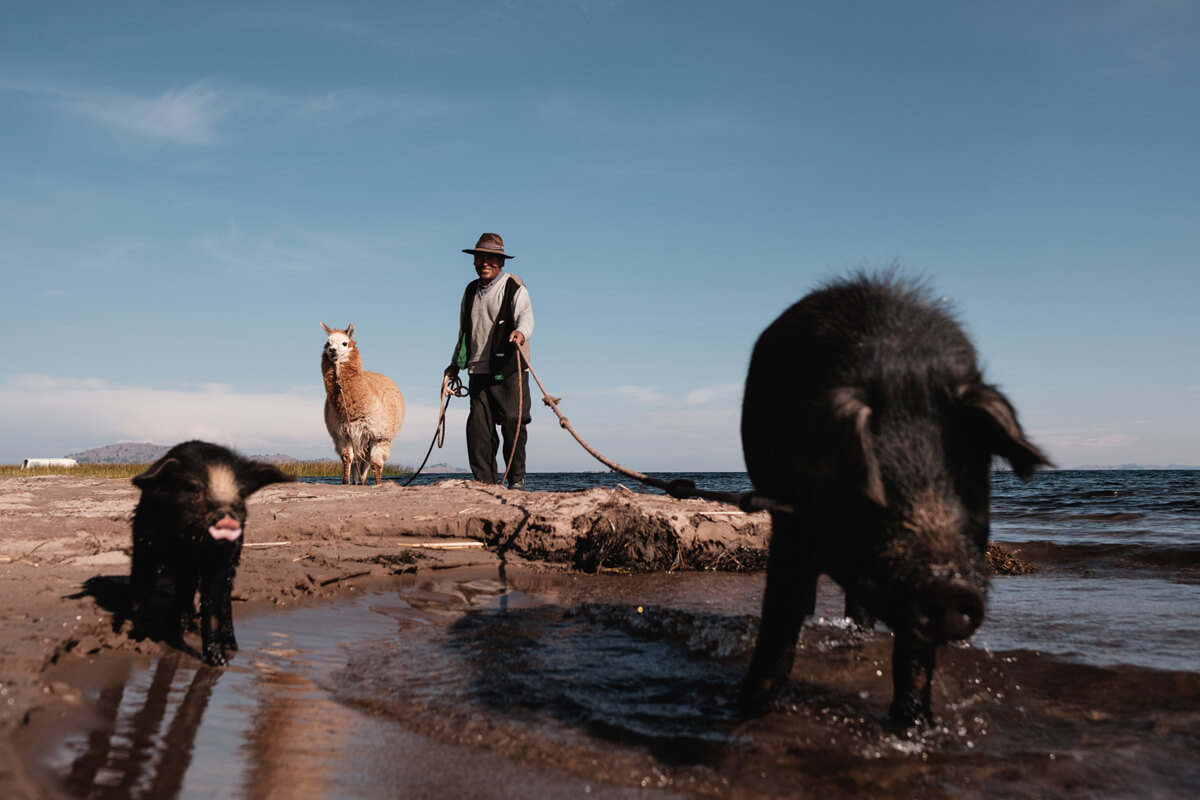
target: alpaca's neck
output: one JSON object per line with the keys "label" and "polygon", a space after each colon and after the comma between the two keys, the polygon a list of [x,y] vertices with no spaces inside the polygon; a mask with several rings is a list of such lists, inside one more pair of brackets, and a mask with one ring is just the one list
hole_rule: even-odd
{"label": "alpaca's neck", "polygon": [[362,370],[360,353],[355,349],[344,362],[335,362],[327,358],[323,358],[322,368],[325,385],[327,392],[330,396],[343,393],[347,385],[357,380],[361,375]]}

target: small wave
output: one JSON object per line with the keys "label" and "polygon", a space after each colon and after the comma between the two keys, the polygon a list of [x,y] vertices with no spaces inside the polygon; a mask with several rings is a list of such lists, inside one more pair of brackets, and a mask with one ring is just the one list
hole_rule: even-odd
{"label": "small wave", "polygon": [[1108,574],[1115,570],[1144,570],[1148,568],[1179,571],[1184,574],[1200,569],[1200,543],[1182,544],[1148,544],[1144,542],[1078,541],[1067,543],[1045,540],[1014,541],[1005,537],[1003,545],[1015,555],[1042,568],[1061,568],[1068,567],[1100,574]]}

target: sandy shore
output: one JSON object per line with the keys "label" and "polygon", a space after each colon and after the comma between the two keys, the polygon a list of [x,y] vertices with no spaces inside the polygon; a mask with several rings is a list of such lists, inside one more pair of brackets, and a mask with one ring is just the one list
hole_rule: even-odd
{"label": "sandy shore", "polygon": [[[570,493],[515,493],[469,481],[452,480],[429,486],[406,488],[392,482],[380,487],[296,484],[269,487],[251,498],[245,549],[235,588],[235,616],[296,603],[299,598],[329,596],[369,582],[387,581],[402,572],[508,561],[540,569],[627,570],[703,569],[748,569],[761,567],[770,523],[766,514],[747,515],[721,504],[602,489]],[[32,716],[62,688],[44,679],[47,669],[65,659],[85,657],[107,649],[157,653],[161,644],[135,641],[112,629],[111,607],[121,600],[129,567],[130,521],[139,493],[128,481],[51,476],[0,479],[0,797],[34,797],[14,747]]]}

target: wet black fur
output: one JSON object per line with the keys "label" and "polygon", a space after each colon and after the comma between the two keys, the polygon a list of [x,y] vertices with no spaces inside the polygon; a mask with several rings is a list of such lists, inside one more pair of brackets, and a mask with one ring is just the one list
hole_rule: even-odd
{"label": "wet black fur", "polygon": [[[795,507],[796,513],[774,513],[762,622],[755,654],[743,687],[743,708],[756,714],[767,709],[791,672],[799,629],[814,609],[818,575],[828,574],[846,590],[848,616],[869,625],[878,617],[895,631],[893,719],[905,725],[931,720],[930,687],[937,644],[969,635],[982,619],[987,577],[984,556],[989,533],[991,463],[996,454],[1006,459],[1023,479],[1048,460],[1026,439],[1006,398],[982,379],[972,344],[944,305],[920,285],[889,275],[860,275],[828,284],[785,311],[760,337],[753,352],[743,399],[742,442],[749,476],[758,492]],[[921,498],[935,498],[932,508],[949,509],[959,521],[956,536],[942,536],[936,548],[940,560],[952,562],[951,574],[934,575],[929,563],[930,545],[902,523]]]}
{"label": "wet black fur", "polygon": [[[175,446],[132,482],[143,491],[133,520],[133,552],[130,582],[134,631],[144,632],[149,629],[145,619],[160,570],[172,576],[174,584],[172,615],[168,636],[176,646],[183,646],[184,631],[194,628],[195,609],[194,598],[198,586],[200,593],[200,626],[203,660],[210,665],[226,665],[226,651],[237,650],[231,611],[231,591],[245,535],[246,498],[265,485],[295,480],[272,465],[248,460],[221,446],[199,441],[190,441]],[[232,503],[220,503],[208,492],[209,465],[224,464],[234,473],[239,495]],[[209,534],[209,527],[228,514],[242,526],[242,536],[234,541],[217,541]]]}

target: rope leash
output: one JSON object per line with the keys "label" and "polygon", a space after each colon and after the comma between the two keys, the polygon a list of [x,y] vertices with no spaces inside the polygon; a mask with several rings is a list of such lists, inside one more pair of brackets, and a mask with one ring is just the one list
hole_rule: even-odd
{"label": "rope leash", "polygon": [[[518,422],[512,446],[500,484],[504,484],[517,448],[523,416],[523,394],[522,363],[533,377],[543,395],[543,403],[553,411],[560,423],[590,455],[612,470],[639,482],[662,490],[675,499],[699,498],[732,505],[747,513],[761,511],[794,512],[793,507],[761,495],[754,491],[741,493],[721,492],[698,488],[693,481],[686,479],[664,481],[625,467],[607,458],[597,451],[580,436],[557,406],[563,398],[550,395],[519,346],[516,350],[518,361],[517,381],[518,385]],[[465,397],[469,394],[458,377],[443,376],[439,421],[433,439],[421,465],[404,485],[409,486],[424,469],[435,443],[440,449],[444,442],[446,414],[450,397]]]}
{"label": "rope leash", "polygon": [[627,468],[605,457],[588,444],[574,429],[567,418],[559,410],[558,405],[563,398],[551,396],[546,390],[535,370],[518,348],[518,358],[523,361],[544,396],[543,401],[559,419],[560,427],[568,431],[588,453],[611,469],[630,478],[664,491],[669,495],[677,499],[699,498],[734,505],[747,513],[759,511],[774,511],[793,513],[793,507],[763,496],[753,491],[742,493],[720,492],[698,488],[693,481],[686,479],[663,481]]}
{"label": "rope leash", "polygon": [[516,373],[518,390],[517,423],[510,454],[506,461],[505,471],[499,483],[502,487],[504,485],[517,449],[523,420],[523,388],[524,382],[521,365],[523,361],[528,366],[528,360],[524,358],[519,345],[516,349],[518,369]]}
{"label": "rope leash", "polygon": [[420,466],[406,482],[404,486],[410,485],[425,467],[435,443],[439,449],[443,446],[445,433],[445,421],[450,397],[466,397],[469,393],[462,385],[461,380],[456,376],[452,378],[444,375],[441,389],[439,418],[433,439]]}

